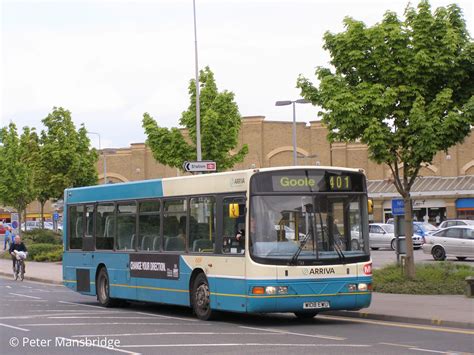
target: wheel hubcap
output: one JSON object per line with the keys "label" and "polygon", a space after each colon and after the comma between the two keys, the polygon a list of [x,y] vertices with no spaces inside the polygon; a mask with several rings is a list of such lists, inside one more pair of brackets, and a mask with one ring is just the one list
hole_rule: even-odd
{"label": "wheel hubcap", "polygon": [[195,299],[197,307],[202,313],[204,313],[208,310],[210,301],[210,296],[209,289],[207,284],[202,284],[200,285],[199,285],[196,291],[196,299]]}

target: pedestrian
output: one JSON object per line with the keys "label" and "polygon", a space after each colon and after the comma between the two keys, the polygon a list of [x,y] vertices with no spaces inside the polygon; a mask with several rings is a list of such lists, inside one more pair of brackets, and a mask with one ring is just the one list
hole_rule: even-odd
{"label": "pedestrian", "polygon": [[2,250],[7,250],[5,249],[9,248],[9,247],[13,240],[12,235],[13,237],[12,228],[9,226],[7,226],[5,235],[4,236],[4,249]]}

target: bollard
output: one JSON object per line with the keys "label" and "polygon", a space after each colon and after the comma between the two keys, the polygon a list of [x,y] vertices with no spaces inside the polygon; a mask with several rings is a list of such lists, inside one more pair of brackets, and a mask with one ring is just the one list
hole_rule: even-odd
{"label": "bollard", "polygon": [[466,284],[466,297],[473,298],[474,298],[474,276],[469,276],[465,278]]}

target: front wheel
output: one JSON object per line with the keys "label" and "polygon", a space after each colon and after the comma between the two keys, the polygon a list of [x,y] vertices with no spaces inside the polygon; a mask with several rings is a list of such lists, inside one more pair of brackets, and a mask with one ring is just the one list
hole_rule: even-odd
{"label": "front wheel", "polygon": [[445,249],[440,246],[435,246],[432,250],[432,252],[431,252],[434,259],[434,260],[439,261],[445,260],[446,256]]}
{"label": "front wheel", "polygon": [[311,311],[307,312],[294,312],[295,316],[299,319],[302,320],[306,320],[314,318],[318,313],[319,312],[314,311]]}
{"label": "front wheel", "polygon": [[396,239],[393,239],[391,242],[391,248],[392,250],[396,250]]}
{"label": "front wheel", "polygon": [[206,277],[202,272],[195,279],[193,284],[192,293],[192,306],[193,310],[197,317],[201,320],[209,320],[215,316],[215,311],[212,310],[211,307],[210,293],[208,281]]}

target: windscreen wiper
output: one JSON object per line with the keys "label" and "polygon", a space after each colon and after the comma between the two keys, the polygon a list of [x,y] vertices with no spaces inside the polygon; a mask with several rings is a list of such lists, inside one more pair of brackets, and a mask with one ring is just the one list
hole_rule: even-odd
{"label": "windscreen wiper", "polygon": [[339,258],[344,265],[346,262],[345,256],[343,252],[341,247],[335,242],[334,241],[333,246],[334,249],[337,253]]}
{"label": "windscreen wiper", "polygon": [[300,245],[295,253],[292,257],[290,261],[289,265],[297,265],[297,260],[302,250],[306,243],[309,239],[311,235],[311,233],[307,233],[304,238],[300,241]]}

